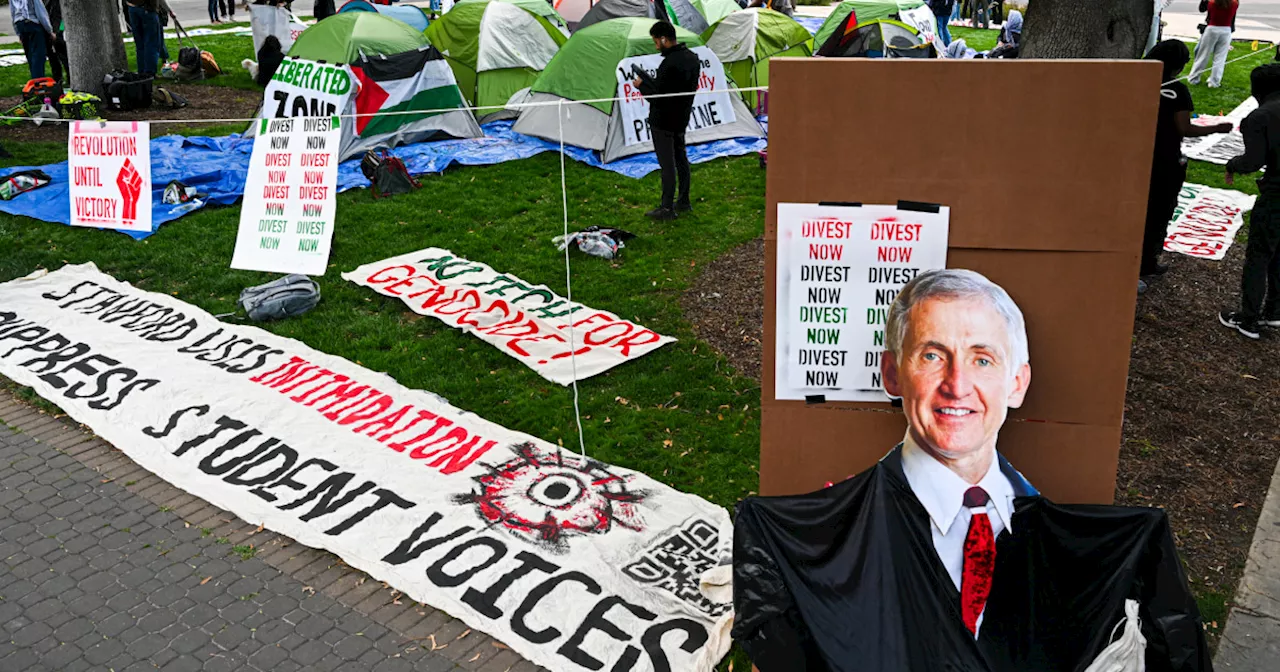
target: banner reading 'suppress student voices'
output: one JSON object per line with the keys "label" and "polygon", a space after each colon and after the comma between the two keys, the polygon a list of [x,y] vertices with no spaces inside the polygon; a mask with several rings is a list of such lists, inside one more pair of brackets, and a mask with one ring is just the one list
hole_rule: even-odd
{"label": "banner reading 'suppress student voices'", "polygon": [[729,646],[730,604],[705,597],[698,588],[701,574],[729,560],[733,530],[726,510],[633,471],[611,466],[485,420],[425,391],[410,389],[381,374],[254,327],[224,324],[193,305],[121,283],[87,264],[0,284],[0,374],[28,386],[162,478],[246,520],[332,552],[359,569],[498,638],[525,658],[557,672],[632,671],[710,672]]}
{"label": "banner reading 'suppress student voices'", "polygon": [[568,301],[545,286],[526,283],[513,275],[500,273],[485,264],[460,258],[445,249],[430,248],[365,265],[342,275],[345,279],[405,302],[414,312],[438,318],[449,325],[472,333],[522,362],[547,379],[563,385],[571,384],[576,374],[579,381],[650,352],[675,340],[608,312]]}

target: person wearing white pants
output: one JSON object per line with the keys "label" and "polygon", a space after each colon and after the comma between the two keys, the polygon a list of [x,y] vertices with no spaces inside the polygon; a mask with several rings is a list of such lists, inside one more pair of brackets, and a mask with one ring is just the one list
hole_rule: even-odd
{"label": "person wearing white pants", "polygon": [[1210,70],[1208,86],[1214,89],[1221,85],[1227,54],[1230,48],[1235,16],[1238,6],[1238,0],[1209,0],[1202,5],[1207,5],[1207,24],[1201,39],[1197,44],[1193,66],[1189,78],[1189,84],[1198,85],[1205,71]]}

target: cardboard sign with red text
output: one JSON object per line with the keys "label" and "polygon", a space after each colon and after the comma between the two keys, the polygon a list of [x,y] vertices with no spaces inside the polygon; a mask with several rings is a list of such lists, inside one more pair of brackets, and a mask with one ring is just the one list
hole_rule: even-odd
{"label": "cardboard sign with red text", "polygon": [[250,160],[232,268],[318,276],[326,272],[336,213],[337,159],[341,140],[338,117],[296,117],[280,119],[261,119]]}
{"label": "cardboard sign with red text", "polygon": [[145,122],[102,122],[76,121],[70,125],[68,140],[68,169],[71,218],[71,225],[76,226],[147,232],[152,231],[152,193],[149,146],[149,124]]}
{"label": "cardboard sign with red text", "polygon": [[513,275],[500,273],[482,263],[467,260],[441,248],[429,248],[362,266],[341,275],[345,279],[403,301],[416,313],[435,317],[449,325],[470,332],[522,362],[547,379],[565,386],[572,383],[575,371],[580,381],[676,340],[609,313],[566,300],[546,286],[526,283]]}
{"label": "cardboard sign with red text", "polygon": [[1219,260],[1223,258],[1243,223],[1243,214],[1252,208],[1257,197],[1234,190],[1220,189],[1185,182],[1178,196],[1178,205],[1170,222],[1164,246],[1165,251],[1176,252],[1198,258]]}
{"label": "cardboard sign with red text", "polygon": [[[712,126],[733,123],[737,119],[729,96],[727,80],[722,63],[713,51],[704,46],[690,48],[698,57],[702,67],[687,131],[691,132]],[[620,61],[616,69],[619,102],[623,124],[624,145],[630,146],[651,141],[651,130],[648,123],[649,103],[632,83],[635,78],[634,67],[642,70],[654,77],[664,57],[660,54],[626,57]]]}
{"label": "cardboard sign with red text", "polygon": [[884,205],[850,206],[780,203],[778,207],[776,399],[801,399],[820,394],[829,400],[858,401],[886,401],[880,376],[880,357],[885,348],[885,325],[889,309],[902,286],[923,271],[946,268],[949,208],[940,207],[938,212],[925,212]]}

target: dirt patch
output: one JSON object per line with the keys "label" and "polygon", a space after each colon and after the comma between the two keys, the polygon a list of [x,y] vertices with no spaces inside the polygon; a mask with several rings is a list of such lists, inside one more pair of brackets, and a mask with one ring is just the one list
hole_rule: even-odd
{"label": "dirt patch", "polygon": [[[1216,311],[1237,306],[1244,244],[1236,244],[1221,263],[1172,254],[1164,255],[1172,270],[1138,299],[1116,494],[1117,504],[1161,507],[1167,511],[1196,592],[1233,596],[1280,451],[1280,394],[1273,393],[1280,378],[1280,330],[1271,330],[1257,343],[1219,325]],[[681,304],[697,335],[724,354],[740,372],[759,380],[762,336],[764,259],[762,239],[743,245],[708,265],[684,296]]]}
{"label": "dirt patch", "polygon": [[737,247],[708,265],[681,299],[682,310],[692,323],[697,336],[714,347],[728,359],[731,365],[743,375],[760,380],[764,309],[763,291],[764,273],[764,240],[760,238]]}
{"label": "dirt patch", "polygon": [[[160,119],[174,119],[198,121],[204,119],[238,119],[253,118],[263,96],[258,92],[204,84],[184,84],[161,82],[159,86],[186,98],[190,102],[187,107],[177,110],[159,106],[124,112],[115,112],[102,108],[99,113],[109,121],[146,121]],[[29,122],[21,122],[10,126],[0,126],[6,142],[66,141],[67,135],[66,126],[60,123],[37,125]],[[7,110],[22,102],[22,96],[0,97],[0,110]],[[152,136],[158,137],[172,132],[182,126],[166,124],[152,127]]]}

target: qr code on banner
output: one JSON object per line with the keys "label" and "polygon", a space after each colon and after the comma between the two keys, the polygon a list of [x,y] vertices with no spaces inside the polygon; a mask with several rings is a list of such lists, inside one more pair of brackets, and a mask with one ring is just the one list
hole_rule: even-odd
{"label": "qr code on banner", "polygon": [[659,542],[636,561],[624,567],[624,573],[638,582],[653,585],[667,591],[701,611],[712,616],[718,616],[728,611],[731,605],[712,602],[699,591],[699,581],[702,574],[718,564],[714,554],[719,535],[715,526],[705,520],[695,519],[675,533]]}

